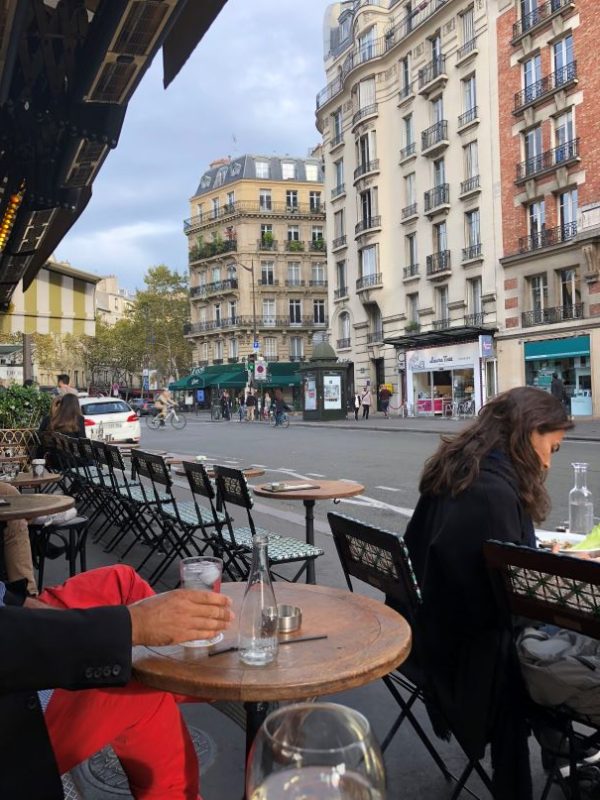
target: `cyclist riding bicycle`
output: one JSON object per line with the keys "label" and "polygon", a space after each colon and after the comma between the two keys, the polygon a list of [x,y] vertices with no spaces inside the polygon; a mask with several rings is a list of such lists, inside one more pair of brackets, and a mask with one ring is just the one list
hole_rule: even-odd
{"label": "cyclist riding bicycle", "polygon": [[161,425],[165,425],[165,419],[169,409],[175,407],[177,404],[172,399],[171,394],[168,388],[164,388],[161,392],[155,399],[154,405],[158,412],[157,416],[161,419]]}

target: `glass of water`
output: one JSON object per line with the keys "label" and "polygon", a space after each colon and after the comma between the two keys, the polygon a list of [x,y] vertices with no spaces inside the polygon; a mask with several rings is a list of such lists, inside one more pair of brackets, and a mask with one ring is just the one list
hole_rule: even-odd
{"label": "glass of water", "polygon": [[276,710],[268,716],[256,737],[249,755],[246,782],[246,794],[249,800],[373,800],[385,800],[385,772],[381,752],[372,734],[368,720],[357,711],[335,703],[299,703]]}
{"label": "glass of water", "polygon": [[[180,579],[182,588],[216,592],[220,594],[223,565],[223,561],[219,558],[204,556],[183,558],[180,563]],[[223,638],[223,632],[210,639],[191,640],[181,643],[187,647],[204,647],[219,643]]]}

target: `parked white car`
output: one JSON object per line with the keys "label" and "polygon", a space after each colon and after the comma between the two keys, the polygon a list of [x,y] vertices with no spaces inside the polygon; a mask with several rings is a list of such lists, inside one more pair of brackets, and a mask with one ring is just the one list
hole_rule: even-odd
{"label": "parked white car", "polygon": [[118,398],[102,397],[88,397],[79,397],[81,410],[84,417],[85,426],[87,438],[94,439],[109,437],[116,442],[139,442],[141,435],[141,429],[139,419],[135,411],[124,401]]}

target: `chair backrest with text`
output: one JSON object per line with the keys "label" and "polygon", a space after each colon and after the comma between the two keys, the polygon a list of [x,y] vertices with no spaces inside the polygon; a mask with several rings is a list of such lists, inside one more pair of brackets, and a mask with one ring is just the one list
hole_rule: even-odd
{"label": "chair backrest with text", "polygon": [[226,466],[214,465],[215,482],[217,491],[217,506],[222,508],[226,516],[227,525],[233,538],[234,537],[233,528],[231,524],[231,516],[227,509],[227,504],[231,503],[246,509],[248,523],[253,536],[256,531],[254,521],[251,514],[251,510],[253,506],[253,500],[243,471]]}

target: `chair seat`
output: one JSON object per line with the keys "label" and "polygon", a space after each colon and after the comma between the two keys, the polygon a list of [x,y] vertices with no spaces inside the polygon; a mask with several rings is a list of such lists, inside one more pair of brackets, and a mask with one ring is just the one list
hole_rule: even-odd
{"label": "chair seat", "polygon": [[[256,533],[268,535],[268,560],[273,563],[301,559],[315,558],[324,554],[324,550],[294,538],[282,536],[261,528],[256,528]],[[252,551],[252,532],[249,526],[234,529],[235,543],[248,551]],[[229,531],[225,530],[221,534],[226,542],[232,543]]]}
{"label": "chair seat", "polygon": [[[128,489],[124,485],[119,487],[118,494],[124,498],[133,500],[141,504],[149,502],[154,504],[155,500],[146,500],[143,492],[139,485],[133,485],[130,483]],[[170,499],[169,495],[160,495],[160,503],[169,502]]]}
{"label": "chair seat", "polygon": [[[213,525],[215,521],[211,510],[203,507],[199,505],[198,510],[193,502],[178,502],[176,511],[172,502],[161,504],[161,508],[164,514],[174,519],[178,519],[177,514],[179,512],[179,518],[185,523],[196,527],[200,524],[198,518],[198,511],[200,512],[202,525]],[[217,512],[217,518],[220,523],[225,523],[226,519],[222,512]]]}

